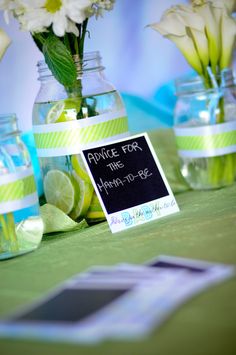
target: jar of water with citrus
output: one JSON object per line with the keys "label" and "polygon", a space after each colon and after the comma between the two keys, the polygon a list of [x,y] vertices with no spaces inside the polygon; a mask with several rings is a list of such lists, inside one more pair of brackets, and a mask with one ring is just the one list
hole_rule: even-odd
{"label": "jar of water with citrus", "polygon": [[42,170],[45,201],[54,205],[75,220],[85,218],[90,223],[104,220],[104,214],[83,163],[80,153],[83,149],[94,145],[111,141],[116,138],[122,138],[128,135],[128,122],[123,103],[119,94],[113,86],[104,78],[104,68],[101,64],[101,58],[98,52],[84,53],[83,61],[76,57],[74,58],[77,68],[77,82],[73,87],[65,88],[54,78],[44,61],[38,62],[39,79],[41,83],[40,89],[35,102],[33,112],[33,127],[36,146]]}
{"label": "jar of water with citrus", "polygon": [[28,152],[20,137],[20,132],[18,131],[16,117],[14,114],[0,115],[0,260],[9,258],[29,252],[37,248],[41,240],[43,232],[43,222],[39,215],[39,209],[38,198],[30,157]]}

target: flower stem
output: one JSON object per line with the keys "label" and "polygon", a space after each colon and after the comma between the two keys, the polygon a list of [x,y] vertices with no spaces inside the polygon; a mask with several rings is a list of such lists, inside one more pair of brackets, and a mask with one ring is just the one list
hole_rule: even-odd
{"label": "flower stem", "polygon": [[217,123],[222,123],[226,120],[224,119],[225,117],[224,102],[224,97],[220,97],[219,102],[219,106],[218,104],[219,110],[219,114],[217,118]]}
{"label": "flower stem", "polygon": [[9,237],[8,231],[8,227],[7,223],[5,219],[5,215],[0,215],[0,220],[2,228],[3,234],[4,237],[7,242],[10,238]]}
{"label": "flower stem", "polygon": [[64,36],[64,43],[68,50],[70,51],[71,50],[70,43],[69,35],[67,32]]}
{"label": "flower stem", "polygon": [[8,223],[9,237],[10,235],[11,247],[12,251],[17,251],[18,249],[18,243],[16,234],[15,229],[15,223],[13,213],[8,213],[7,215]]}
{"label": "flower stem", "polygon": [[[222,185],[228,185],[233,183],[235,178],[234,165],[234,154],[227,154],[223,156],[216,156],[209,159],[208,172],[209,180],[210,184],[214,187],[218,187]],[[224,97],[219,90],[219,97],[217,107],[214,109],[215,113],[214,112],[215,120],[215,124],[220,124],[225,122],[225,106],[224,108],[225,102]],[[217,84],[219,88],[221,87],[220,78],[218,78]],[[211,71],[214,75],[214,68],[211,68]],[[215,77],[217,81],[217,77],[215,76]]]}
{"label": "flower stem", "polygon": [[81,60],[83,59],[84,49],[85,36],[86,36],[88,22],[88,18],[86,19],[85,20],[82,25],[82,31],[79,42],[79,55]]}
{"label": "flower stem", "polygon": [[221,167],[222,167],[221,157],[220,156],[216,156],[214,157],[208,158],[208,171],[209,181],[212,187],[218,187],[219,182],[222,180],[222,171]]}
{"label": "flower stem", "polygon": [[2,229],[2,236],[0,240],[0,248],[1,252],[6,250],[13,252],[17,252],[19,248],[16,234],[15,229],[15,225],[13,213],[8,213],[4,215],[0,215],[0,222]]}
{"label": "flower stem", "polygon": [[234,154],[228,154],[224,156],[224,163],[223,176],[223,180],[226,184],[230,184],[233,183],[235,175],[234,166]]}
{"label": "flower stem", "polygon": [[74,43],[74,47],[76,56],[77,55],[79,55],[79,49],[78,40],[75,36]]}

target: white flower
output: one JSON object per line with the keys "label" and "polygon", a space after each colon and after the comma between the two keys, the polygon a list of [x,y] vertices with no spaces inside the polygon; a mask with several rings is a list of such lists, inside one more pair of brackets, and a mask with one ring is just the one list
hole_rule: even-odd
{"label": "white flower", "polygon": [[23,14],[18,17],[20,24],[21,22],[22,29],[27,30],[33,33],[46,31],[48,27],[52,26],[53,32],[58,36],[63,36],[67,32],[73,32],[77,37],[79,33],[76,24],[80,24],[87,18],[86,12],[88,8],[92,6],[92,0],[20,0],[23,4],[25,9]]}
{"label": "white flower", "polygon": [[234,0],[208,0],[210,1],[202,0],[194,0],[194,4],[197,11],[204,17],[206,24],[206,29],[209,40],[209,50],[211,62],[213,69],[219,64],[221,69],[225,68],[229,66],[231,61],[235,42],[236,28],[236,22],[231,16],[232,11],[234,10],[236,1]]}
{"label": "white flower", "polygon": [[208,41],[206,36],[206,32],[205,23],[202,17],[197,13],[193,10],[191,6],[183,5],[178,5],[171,8],[168,12],[173,12],[178,15],[179,19],[185,27],[190,37],[192,38],[202,64],[206,67],[209,63]]}
{"label": "white flower", "polygon": [[228,6],[231,7],[231,2],[233,1],[229,0],[226,1],[222,0],[208,0],[208,2],[210,2],[213,7],[226,8],[226,6],[228,10],[229,9]]}
{"label": "white flower", "polygon": [[174,8],[170,8],[172,9],[166,11],[163,15],[159,23],[149,25],[153,28],[153,29],[157,31],[165,37],[169,39],[175,43],[191,66],[200,74],[202,74],[202,66],[196,49],[194,43],[192,36],[189,36],[188,32],[183,20],[179,14],[174,11]]}
{"label": "white flower", "polygon": [[12,0],[0,0],[0,9],[3,10],[7,10],[7,11],[11,9],[13,4],[14,4]]}
{"label": "white flower", "polygon": [[236,0],[209,0],[211,3],[213,7],[226,8],[230,15],[234,10],[236,5]]}
{"label": "white flower", "polygon": [[235,11],[236,5],[236,0],[191,0],[192,4],[196,6],[200,6],[204,5],[208,3],[212,3],[210,4],[216,7],[225,7],[229,13],[233,13],[231,12]]}
{"label": "white flower", "polygon": [[67,32],[72,32],[77,36],[80,34],[76,24],[81,24],[87,18],[94,15],[97,17],[102,14],[104,10],[111,10],[116,0],[0,0],[0,9],[4,10],[4,15],[7,22],[9,21],[9,14],[13,14],[19,21],[22,29],[35,33],[47,31],[48,27],[52,26],[53,32],[58,36],[63,36]]}
{"label": "white flower", "polygon": [[1,29],[0,30],[0,59],[2,58],[6,50],[11,42],[11,41],[7,34]]}
{"label": "white flower", "polygon": [[215,74],[217,65],[218,62],[220,57],[221,49],[220,32],[219,23],[219,19],[214,12],[214,10],[211,2],[210,1],[206,1],[202,0],[202,5],[198,5],[196,4],[200,1],[195,1],[194,4],[194,10],[200,15],[201,15],[204,20],[206,28],[206,32],[208,40],[209,46],[209,55],[212,69]]}
{"label": "white flower", "polygon": [[220,68],[223,69],[229,67],[231,63],[233,55],[234,45],[235,47],[236,29],[236,21],[230,16],[225,12],[222,16],[221,25],[221,31],[222,51],[220,61]]}
{"label": "white flower", "polygon": [[231,14],[235,6],[236,0],[226,0],[228,1],[220,0],[210,0],[212,8],[214,15],[219,27],[220,36],[221,44],[221,53],[219,62],[221,70],[228,67],[231,63],[234,46],[235,42],[236,30],[236,23]]}
{"label": "white flower", "polygon": [[4,17],[6,22],[9,23],[9,19],[10,15],[14,13],[15,11],[18,12],[19,12],[19,8],[22,7],[20,1],[21,0],[0,0],[0,9],[4,11]]}

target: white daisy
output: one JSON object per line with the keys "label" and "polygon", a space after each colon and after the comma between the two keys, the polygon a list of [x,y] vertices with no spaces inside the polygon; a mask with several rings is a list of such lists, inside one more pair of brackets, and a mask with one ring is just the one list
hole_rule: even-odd
{"label": "white daisy", "polygon": [[24,5],[25,9],[24,13],[19,16],[19,20],[23,29],[32,32],[32,33],[45,31],[49,26],[52,26],[53,32],[58,36],[63,36],[67,32],[71,32],[78,36],[79,33],[75,23],[80,24],[87,18],[86,12],[88,8],[92,6],[92,0],[21,0]]}
{"label": "white daisy", "polygon": [[23,6],[21,0],[0,0],[0,9],[4,11],[4,17],[6,22],[9,23],[9,18],[11,14],[17,16],[21,14],[23,10]]}

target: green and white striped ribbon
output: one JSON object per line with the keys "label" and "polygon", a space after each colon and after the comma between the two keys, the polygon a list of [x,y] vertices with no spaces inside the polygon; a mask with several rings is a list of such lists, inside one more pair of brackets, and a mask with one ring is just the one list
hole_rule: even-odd
{"label": "green and white striped ribbon", "polygon": [[128,120],[125,111],[123,110],[114,113],[109,113],[88,118],[80,120],[41,125],[37,125],[33,127],[34,135],[38,157],[61,156],[66,155],[77,154],[83,149],[93,146],[95,144],[106,143],[112,140],[122,138],[128,136]]}
{"label": "green and white striped ribbon", "polygon": [[38,197],[37,195],[35,182],[33,173],[32,168],[28,168],[22,171],[11,173],[0,176],[0,214],[11,212],[32,206],[33,205],[38,202]]}
{"label": "green and white striped ribbon", "polygon": [[232,153],[236,152],[236,122],[232,122],[225,123],[213,125],[197,127],[182,128],[175,128],[175,133],[177,146],[179,155],[183,157],[195,158],[208,157],[218,156]]}

